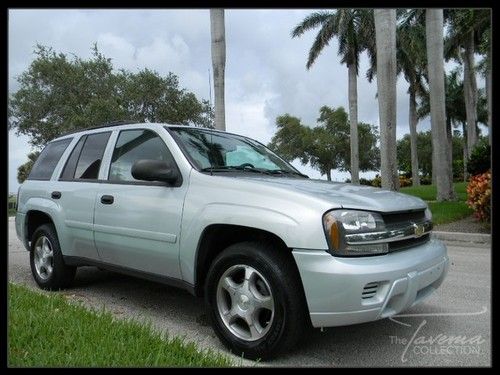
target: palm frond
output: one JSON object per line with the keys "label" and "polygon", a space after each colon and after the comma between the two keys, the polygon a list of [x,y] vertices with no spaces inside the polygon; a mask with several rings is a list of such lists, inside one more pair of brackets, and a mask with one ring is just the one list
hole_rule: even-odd
{"label": "palm frond", "polygon": [[325,47],[328,46],[330,41],[333,37],[335,33],[334,23],[332,18],[328,19],[318,33],[309,53],[308,59],[306,64],[306,68],[309,69],[313,65],[317,58]]}
{"label": "palm frond", "polygon": [[325,23],[329,19],[333,17],[335,13],[326,11],[322,11],[318,12],[315,12],[309,15],[292,30],[291,35],[292,38],[301,36],[304,32],[315,28]]}

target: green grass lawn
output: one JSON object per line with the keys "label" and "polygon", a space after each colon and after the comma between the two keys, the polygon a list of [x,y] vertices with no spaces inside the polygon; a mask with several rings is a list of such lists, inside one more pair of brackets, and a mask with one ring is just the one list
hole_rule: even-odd
{"label": "green grass lawn", "polygon": [[145,366],[208,367],[226,367],[234,364],[226,356],[210,351],[201,351],[193,343],[186,343],[178,338],[169,338],[153,330],[151,326],[132,321],[114,319],[110,313],[91,311],[77,305],[69,303],[59,294],[46,295],[9,282],[8,299],[8,365],[15,367],[69,367],[73,366],[84,367],[141,367]]}
{"label": "green grass lawn", "polygon": [[401,192],[407,194],[419,197],[427,202],[433,215],[433,221],[435,225],[443,224],[459,220],[472,215],[473,211],[466,205],[467,195],[466,190],[467,182],[459,182],[454,184],[455,191],[457,195],[458,200],[453,202],[436,202],[436,185],[424,185],[417,187],[409,187],[401,188]]}
{"label": "green grass lawn", "polygon": [[[428,201],[432,201],[436,200],[437,191],[435,185],[422,185],[417,187],[407,187],[401,188],[401,192],[419,197],[424,200]],[[465,182],[458,182],[454,184],[454,188],[457,195],[459,201],[465,202],[467,199],[467,195],[466,191],[467,183]]]}

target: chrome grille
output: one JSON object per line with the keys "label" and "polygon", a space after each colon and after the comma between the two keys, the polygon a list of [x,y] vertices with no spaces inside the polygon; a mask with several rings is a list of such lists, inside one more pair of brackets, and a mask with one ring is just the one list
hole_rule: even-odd
{"label": "chrome grille", "polygon": [[430,240],[430,234],[426,234],[420,237],[402,240],[400,241],[396,241],[389,243],[389,252],[393,252],[403,250],[424,244]]}
{"label": "chrome grille", "polygon": [[[425,221],[425,210],[420,210],[416,211],[412,211],[392,213],[382,214],[387,229],[392,230],[408,226],[414,223],[421,223]],[[424,244],[430,240],[430,234],[428,233],[419,237],[403,239],[398,241],[389,242],[389,252],[393,252],[407,249]]]}
{"label": "chrome grille", "polygon": [[425,210],[420,210],[416,211],[410,211],[404,212],[388,213],[382,214],[382,216],[387,228],[390,229],[401,227],[405,227],[414,222],[423,222],[425,219]]}

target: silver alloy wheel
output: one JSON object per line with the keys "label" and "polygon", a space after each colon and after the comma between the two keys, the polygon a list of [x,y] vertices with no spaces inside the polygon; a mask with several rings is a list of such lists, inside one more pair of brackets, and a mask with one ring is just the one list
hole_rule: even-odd
{"label": "silver alloy wheel", "polygon": [[43,280],[47,280],[52,275],[53,269],[53,254],[52,245],[50,241],[47,237],[42,235],[37,240],[34,247],[34,263],[36,271],[39,277]]}
{"label": "silver alloy wheel", "polygon": [[272,324],[274,316],[274,301],[271,289],[268,282],[257,270],[250,266],[241,264],[232,266],[226,270],[219,280],[217,288],[217,306],[219,315],[226,326],[232,334],[241,339],[248,341],[254,341],[264,337],[269,330]]}

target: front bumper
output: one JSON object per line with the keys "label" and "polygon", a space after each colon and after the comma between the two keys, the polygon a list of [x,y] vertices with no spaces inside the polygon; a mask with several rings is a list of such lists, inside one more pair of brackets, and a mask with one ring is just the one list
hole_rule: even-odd
{"label": "front bumper", "polygon": [[325,251],[297,249],[293,251],[303,284],[312,323],[314,327],[342,326],[372,321],[392,316],[420,302],[437,289],[445,277],[449,266],[449,261],[445,245],[440,241],[432,238],[424,244],[410,249],[378,256],[353,258],[334,257]]}

